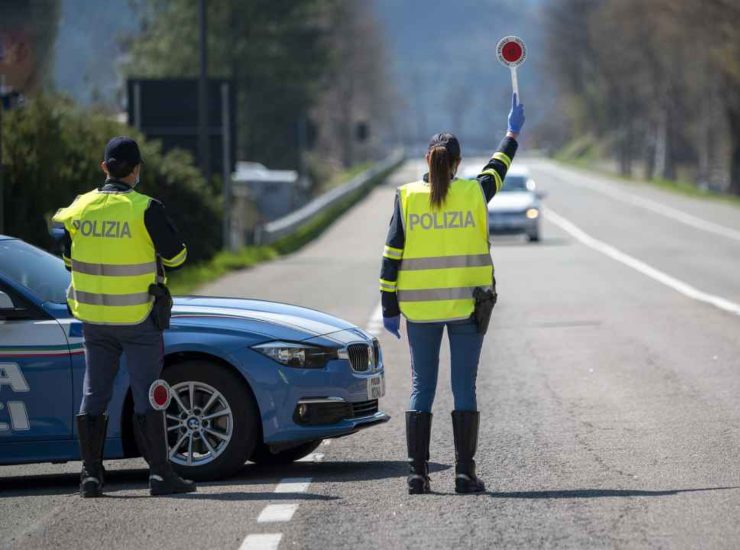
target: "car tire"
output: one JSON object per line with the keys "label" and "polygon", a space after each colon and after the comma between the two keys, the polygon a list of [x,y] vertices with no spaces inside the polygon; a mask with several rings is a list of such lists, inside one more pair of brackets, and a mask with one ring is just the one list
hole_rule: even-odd
{"label": "car tire", "polygon": [[528,234],[528,238],[529,242],[539,242],[540,240],[540,234],[538,230],[537,232],[531,233]]}
{"label": "car tire", "polygon": [[[260,418],[257,406],[251,390],[243,378],[220,363],[203,360],[189,360],[166,367],[163,377],[175,391],[181,392],[191,382],[195,383],[197,388],[194,399],[196,406],[208,399],[209,388],[221,395],[203,416],[227,410],[218,406],[225,402],[231,412],[216,419],[209,426],[215,430],[219,430],[215,422],[224,422],[229,428],[229,438],[222,449],[214,446],[221,445],[216,438],[208,439],[218,452],[217,456],[200,464],[188,465],[171,459],[173,467],[178,474],[186,478],[196,480],[214,480],[228,477],[240,470],[251,455],[259,438],[259,426]],[[182,409],[173,396],[168,410],[168,426],[173,426],[172,414]],[[175,430],[168,430],[168,443],[171,448],[185,428]],[[186,392],[179,401],[188,408]],[[200,442],[201,449],[207,450],[203,442]],[[202,431],[198,437],[206,437]],[[196,438],[194,446],[199,443]]]}
{"label": "car tire", "polygon": [[262,466],[281,465],[287,465],[308,455],[314,451],[321,444],[322,439],[305,442],[295,447],[292,447],[275,453],[270,450],[269,446],[261,442],[256,445],[250,460],[255,463]]}

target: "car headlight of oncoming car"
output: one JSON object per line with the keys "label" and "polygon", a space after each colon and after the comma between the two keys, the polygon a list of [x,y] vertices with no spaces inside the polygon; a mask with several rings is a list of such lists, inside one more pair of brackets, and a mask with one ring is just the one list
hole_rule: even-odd
{"label": "car headlight of oncoming car", "polygon": [[338,358],[337,351],[333,349],[299,343],[280,341],[276,341],[254,346],[252,349],[266,356],[283,365],[296,368],[319,369],[325,367],[328,361]]}
{"label": "car headlight of oncoming car", "polygon": [[529,219],[535,219],[539,217],[539,210],[535,208],[531,208],[526,211],[526,217]]}

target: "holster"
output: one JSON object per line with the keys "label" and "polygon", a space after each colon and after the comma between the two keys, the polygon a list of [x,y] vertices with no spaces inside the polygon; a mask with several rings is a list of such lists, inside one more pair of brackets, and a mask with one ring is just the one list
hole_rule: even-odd
{"label": "holster", "polygon": [[152,317],[156,326],[161,330],[165,330],[169,328],[173,304],[173,300],[168,288],[163,282],[154,283],[149,286],[149,294],[154,297],[154,302],[152,312]]}
{"label": "holster", "polygon": [[479,333],[486,335],[492,315],[493,310],[497,301],[496,283],[494,276],[493,284],[491,289],[480,287],[476,287],[473,292],[473,296],[475,301],[475,305],[473,317],[477,324]]}

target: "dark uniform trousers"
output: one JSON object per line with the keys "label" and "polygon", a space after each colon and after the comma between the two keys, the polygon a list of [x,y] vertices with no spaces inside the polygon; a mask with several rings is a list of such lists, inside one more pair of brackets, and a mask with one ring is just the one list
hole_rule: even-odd
{"label": "dark uniform trousers", "polygon": [[99,415],[105,413],[112,394],[114,380],[118,371],[121,357],[124,353],[134,401],[134,410],[136,414],[144,414],[152,410],[149,400],[149,389],[153,381],[159,378],[163,364],[163,332],[155,326],[150,315],[143,323],[136,325],[104,325],[83,323],[83,330],[86,366],[80,414]]}

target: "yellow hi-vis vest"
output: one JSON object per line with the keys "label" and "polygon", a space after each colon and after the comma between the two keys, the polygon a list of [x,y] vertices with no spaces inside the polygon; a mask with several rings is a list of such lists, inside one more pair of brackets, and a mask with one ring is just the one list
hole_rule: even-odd
{"label": "yellow hi-vis vest", "polygon": [[447,197],[441,207],[433,209],[430,204],[430,186],[423,182],[410,183],[399,188],[399,194],[405,234],[405,241],[397,282],[397,293],[400,309],[407,319],[414,322],[452,321],[470,318],[474,310],[473,290],[477,287],[492,288],[493,269],[488,238],[488,213],[484,193],[478,181],[457,179],[452,181]]}
{"label": "yellow hi-vis vest", "polygon": [[157,261],[155,248],[145,225],[144,217],[151,199],[135,191],[109,192],[95,190],[78,197],[69,207],[60,209],[53,218],[54,223],[62,223],[72,239],[71,258],[64,261],[71,261],[71,284],[68,290],[67,301],[73,315],[78,319],[92,324],[123,325],[139,324],[148,318],[153,306],[153,297],[148,293],[149,286],[157,281]]}

